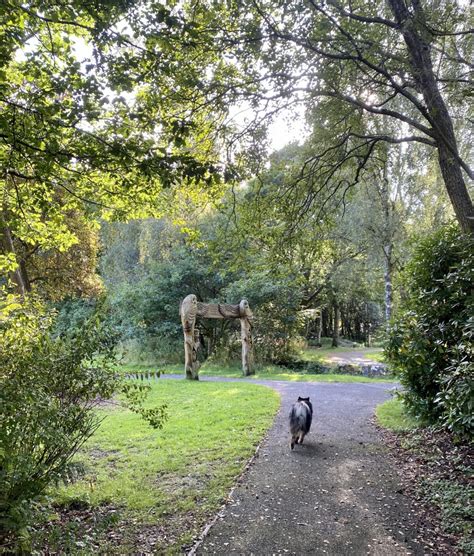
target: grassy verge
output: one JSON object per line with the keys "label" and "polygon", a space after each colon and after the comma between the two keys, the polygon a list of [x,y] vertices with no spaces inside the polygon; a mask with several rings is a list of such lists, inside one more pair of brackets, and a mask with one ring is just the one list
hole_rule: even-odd
{"label": "grassy verge", "polygon": [[370,359],[379,363],[385,363],[385,357],[383,349],[381,349],[377,351],[375,351],[370,348],[368,348],[368,352],[364,352],[364,357]]}
{"label": "grassy verge", "polygon": [[377,406],[376,411],[376,417],[379,424],[383,427],[390,430],[399,432],[411,430],[415,428],[419,425],[418,421],[407,413],[401,399],[393,398]]}
{"label": "grassy verge", "polygon": [[180,553],[224,500],[235,478],[241,471],[272,421],[279,404],[278,394],[266,387],[245,383],[213,383],[166,380],[153,383],[148,405],[168,404],[169,418],[161,431],[153,430],[136,415],[118,406],[108,406],[101,411],[104,421],[76,459],[85,469],[85,474],[80,480],[52,492],[55,511],[48,516],[48,522],[36,535],[35,548],[40,551],[78,554],[103,553]]}
{"label": "grassy verge", "polygon": [[345,355],[349,355],[352,353],[356,353],[361,355],[365,358],[378,362],[384,362],[383,348],[369,348],[361,347],[363,348],[341,347],[335,348],[327,347],[329,348],[322,347],[324,348],[308,348],[300,351],[300,355],[301,359],[306,361],[322,363],[323,364],[332,364],[331,357]]}
{"label": "grassy verge", "polygon": [[[272,365],[262,366],[257,369],[255,374],[248,377],[243,377],[240,366],[234,365],[220,365],[211,363],[207,363],[201,367],[199,374],[202,377],[216,377],[241,379],[246,378],[253,380],[274,380],[296,382],[339,382],[350,383],[393,382],[393,377],[382,377],[372,378],[354,375],[335,374],[316,374],[308,372],[301,372],[286,370],[284,368]],[[141,373],[160,371],[165,374],[179,374],[184,376],[183,365],[124,365],[119,368],[120,372],[125,374],[130,373]]]}
{"label": "grassy verge", "polygon": [[[353,383],[388,382],[393,381],[393,378],[372,378],[361,376],[338,374],[315,374],[304,372],[299,372],[285,371],[277,367],[265,367],[256,371],[258,372],[250,378],[257,380],[274,380],[296,382],[330,382]],[[204,370],[200,373],[204,376],[217,376],[237,378],[242,378],[242,373],[240,369],[232,369],[226,368],[222,369],[218,367],[214,368],[210,367]]]}

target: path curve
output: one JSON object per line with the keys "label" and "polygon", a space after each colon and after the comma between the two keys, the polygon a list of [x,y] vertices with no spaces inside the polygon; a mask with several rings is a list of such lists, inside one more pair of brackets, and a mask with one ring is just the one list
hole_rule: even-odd
{"label": "path curve", "polygon": [[327,354],[326,360],[331,363],[342,364],[365,365],[380,365],[385,366],[385,364],[377,361],[369,357],[367,357],[367,353],[372,353],[383,352],[382,348],[369,348],[366,350],[353,350],[345,352],[336,352],[333,354]]}
{"label": "path curve", "polygon": [[[388,383],[298,383],[251,380],[275,389],[281,394],[281,407],[272,426],[262,444],[257,458],[233,491],[230,502],[197,548],[195,554],[242,555],[271,555],[275,554],[310,555],[412,555],[430,554],[428,550],[418,543],[414,514],[409,500],[404,494],[392,460],[373,422],[374,407],[390,397],[390,391],[397,385]],[[314,408],[313,426],[303,445],[290,450],[287,417],[291,405],[299,395],[311,397]],[[223,380],[207,376],[204,380]]]}

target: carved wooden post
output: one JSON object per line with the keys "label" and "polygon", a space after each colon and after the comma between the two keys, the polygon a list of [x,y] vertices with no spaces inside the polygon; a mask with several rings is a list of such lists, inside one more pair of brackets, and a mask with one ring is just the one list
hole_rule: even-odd
{"label": "carved wooden post", "polygon": [[182,302],[180,308],[180,314],[183,327],[185,351],[185,362],[186,378],[198,380],[198,372],[200,365],[197,357],[197,353],[200,346],[199,336],[199,332],[195,325],[197,317],[215,319],[240,319],[241,323],[242,351],[242,366],[244,375],[248,375],[253,374],[252,365],[252,347],[251,324],[252,313],[249,307],[247,300],[242,300],[238,305],[214,303],[206,303],[198,302],[196,296],[192,294],[186,297]]}
{"label": "carved wooden post", "polygon": [[180,309],[181,320],[183,328],[185,353],[185,364],[186,378],[192,380],[199,380],[198,374],[199,364],[197,360],[197,350],[199,346],[199,335],[196,341],[195,330],[195,324],[197,312],[197,299],[195,295],[189,295],[182,301]]}
{"label": "carved wooden post", "polygon": [[252,339],[250,318],[252,317],[252,313],[249,307],[247,300],[242,300],[239,305],[239,310],[241,326],[242,356],[242,366],[243,374],[247,376],[255,373],[252,368]]}

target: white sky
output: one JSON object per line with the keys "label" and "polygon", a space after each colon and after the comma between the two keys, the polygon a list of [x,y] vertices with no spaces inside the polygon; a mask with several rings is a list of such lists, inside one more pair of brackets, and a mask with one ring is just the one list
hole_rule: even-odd
{"label": "white sky", "polygon": [[275,151],[280,149],[289,143],[293,142],[297,142],[301,143],[308,135],[308,130],[304,120],[304,116],[300,114],[296,116],[293,112],[289,115],[282,112],[269,127],[269,140],[272,151]]}

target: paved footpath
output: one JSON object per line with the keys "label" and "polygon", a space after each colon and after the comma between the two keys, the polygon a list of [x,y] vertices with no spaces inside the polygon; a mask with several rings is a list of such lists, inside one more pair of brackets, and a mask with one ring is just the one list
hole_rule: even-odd
{"label": "paved footpath", "polygon": [[353,350],[345,352],[336,352],[332,354],[328,354],[326,357],[328,362],[332,363],[341,364],[366,365],[371,364],[381,365],[381,363],[374,360],[369,357],[367,357],[367,353],[382,353],[384,349],[378,348],[372,348],[374,349],[363,350],[361,351]]}
{"label": "paved footpath", "polygon": [[[252,381],[273,387],[281,393],[282,405],[274,423],[260,449],[259,455],[233,492],[231,501],[197,549],[196,554],[241,555],[271,555],[275,554],[312,555],[412,555],[431,554],[417,542],[414,515],[408,499],[403,495],[393,462],[372,421],[375,405],[389,398],[393,383],[298,383],[267,381]],[[299,395],[311,397],[314,409],[313,426],[303,445],[290,452],[287,417],[291,405]]]}

